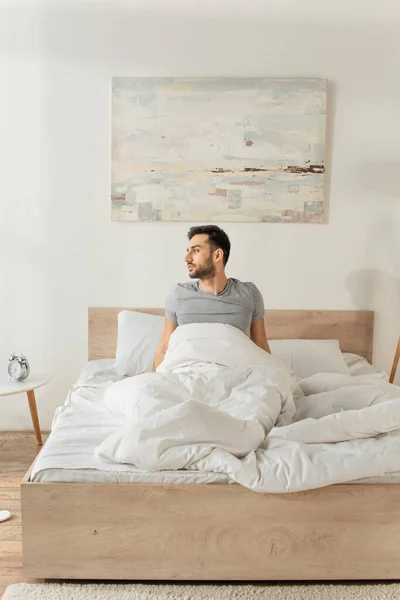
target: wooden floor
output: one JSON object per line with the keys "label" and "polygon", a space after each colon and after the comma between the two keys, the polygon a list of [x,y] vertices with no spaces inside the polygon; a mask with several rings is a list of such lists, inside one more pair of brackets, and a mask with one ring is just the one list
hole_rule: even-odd
{"label": "wooden floor", "polygon": [[[21,526],[20,482],[40,449],[36,444],[33,432],[0,432],[0,510],[9,510],[12,516],[9,520],[0,523],[0,599],[7,585],[12,583],[42,581],[24,578],[22,574],[22,549]],[[47,434],[42,434],[43,442],[47,439]]]}

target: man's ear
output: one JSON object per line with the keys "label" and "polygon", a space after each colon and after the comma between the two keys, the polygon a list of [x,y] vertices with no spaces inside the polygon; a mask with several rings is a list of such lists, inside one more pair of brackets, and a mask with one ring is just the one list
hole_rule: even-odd
{"label": "man's ear", "polygon": [[214,257],[216,261],[224,260],[223,259],[223,250],[221,248],[217,248],[215,251],[215,257]]}

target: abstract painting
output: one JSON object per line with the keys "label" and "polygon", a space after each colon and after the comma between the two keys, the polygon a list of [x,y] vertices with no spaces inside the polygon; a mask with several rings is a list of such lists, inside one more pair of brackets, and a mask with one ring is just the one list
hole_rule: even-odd
{"label": "abstract painting", "polygon": [[143,78],[117,77],[112,79],[112,165],[111,188],[112,220],[130,221],[241,222],[289,222],[324,223],[324,200],[327,81],[322,79],[217,78]]}

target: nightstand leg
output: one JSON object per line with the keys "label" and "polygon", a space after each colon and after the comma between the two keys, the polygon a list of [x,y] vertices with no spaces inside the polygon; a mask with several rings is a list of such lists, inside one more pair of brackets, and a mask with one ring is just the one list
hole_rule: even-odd
{"label": "nightstand leg", "polygon": [[396,372],[400,357],[400,336],[399,338],[392,367],[391,373],[389,378],[389,382],[393,384],[394,380]]}
{"label": "nightstand leg", "polygon": [[27,392],[32,421],[34,429],[37,445],[42,446],[42,441],[39,422],[37,411],[36,402],[35,398],[34,389]]}

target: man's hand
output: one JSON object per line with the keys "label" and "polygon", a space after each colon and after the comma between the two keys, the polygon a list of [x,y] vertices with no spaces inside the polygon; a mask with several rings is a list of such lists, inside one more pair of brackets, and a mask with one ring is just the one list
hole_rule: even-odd
{"label": "man's hand", "polygon": [[252,341],[258,346],[267,352],[271,354],[269,346],[266,335],[264,317],[259,320],[251,324],[250,336]]}
{"label": "man's hand", "polygon": [[153,367],[154,372],[164,359],[165,354],[168,348],[170,337],[173,332],[179,326],[173,322],[166,318],[165,319],[164,330],[160,340],[160,342],[157,348],[155,355]]}

